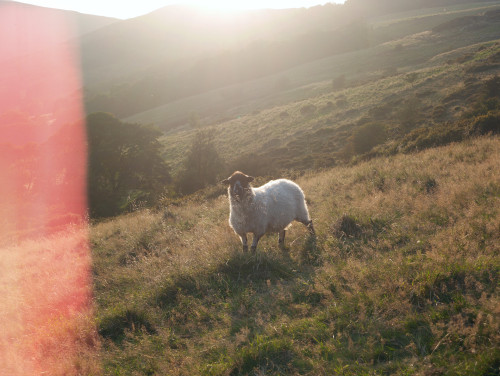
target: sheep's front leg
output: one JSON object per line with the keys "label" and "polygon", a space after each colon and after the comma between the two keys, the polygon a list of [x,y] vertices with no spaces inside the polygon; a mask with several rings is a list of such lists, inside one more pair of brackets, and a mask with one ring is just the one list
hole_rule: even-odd
{"label": "sheep's front leg", "polygon": [[284,243],[286,231],[284,229],[280,231],[279,232],[279,245],[280,247],[284,247]]}
{"label": "sheep's front leg", "polygon": [[243,247],[243,252],[248,252],[247,236],[244,232],[244,234],[239,234],[239,236],[240,236]]}
{"label": "sheep's front leg", "polygon": [[306,224],[308,231],[309,229],[310,234],[314,236],[316,235],[312,220],[311,219],[307,225]]}
{"label": "sheep's front leg", "polygon": [[263,236],[261,235],[254,234],[253,240],[251,248],[251,251],[255,253],[256,251],[256,249],[259,239]]}

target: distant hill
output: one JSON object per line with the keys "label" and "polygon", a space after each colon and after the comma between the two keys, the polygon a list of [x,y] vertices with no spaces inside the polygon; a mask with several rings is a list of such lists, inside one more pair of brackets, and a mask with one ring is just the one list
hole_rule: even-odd
{"label": "distant hill", "polygon": [[[429,5],[429,1],[409,2],[386,1],[381,4],[364,0],[350,0],[344,5],[328,4],[307,9],[263,10],[229,14],[205,13],[190,7],[169,6],[143,16],[119,22],[86,35],[81,39],[86,95],[86,107],[89,112],[104,111],[111,112],[124,119],[190,97],[228,86],[254,81],[320,59],[348,52],[357,51],[430,29],[450,19],[471,13],[476,15],[495,2],[470,1],[461,8],[463,1],[443,1],[432,5],[434,11],[418,10]],[[287,90],[294,81],[284,76],[276,79],[274,86]],[[447,3],[447,9],[433,7]],[[401,12],[411,12],[413,8],[415,15],[406,15]]]}
{"label": "distant hill", "polygon": [[57,126],[67,121],[72,106],[67,103],[80,103],[79,92],[81,84],[77,49],[80,36],[117,21],[116,19],[82,14],[71,11],[58,10],[9,1],[0,1],[0,126],[2,134],[0,142],[39,142],[45,140],[56,130]]}
{"label": "distant hill", "polygon": [[346,5],[353,10],[361,13],[374,15],[374,13],[381,14],[391,13],[395,12],[433,7],[446,6],[469,3],[480,3],[482,0],[347,0]]}
{"label": "distant hill", "polygon": [[[232,54],[251,49],[253,43],[273,43],[287,42],[296,37],[318,32],[332,31],[350,22],[339,13],[340,5],[328,4],[307,9],[263,10],[245,11],[223,14],[201,11],[195,8],[183,6],[168,6],[146,15],[116,23],[83,37],[81,42],[85,80],[92,93],[102,93],[102,88],[108,88],[108,94],[119,96],[124,94],[123,88],[117,90],[116,86],[132,86],[131,90],[144,89],[145,81],[152,80],[156,82],[160,79],[163,84],[169,84],[169,79],[161,76],[171,77],[179,74],[201,59],[217,58],[221,54]],[[94,105],[95,101],[91,101],[90,108]]]}
{"label": "distant hill", "polygon": [[[52,17],[64,17],[67,21],[68,25],[71,26],[70,33],[65,35],[61,35],[59,42],[63,42],[72,38],[76,38],[88,33],[109,25],[118,21],[118,19],[109,17],[100,16],[85,14],[73,11],[63,10],[37,6],[13,1],[4,0],[0,0],[0,10],[5,9],[5,7],[16,8],[24,12],[36,12],[37,16]],[[58,42],[56,39],[54,42]]]}

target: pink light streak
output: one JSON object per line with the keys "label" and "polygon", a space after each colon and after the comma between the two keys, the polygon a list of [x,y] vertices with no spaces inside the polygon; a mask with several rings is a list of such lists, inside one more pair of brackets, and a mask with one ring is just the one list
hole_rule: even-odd
{"label": "pink light streak", "polygon": [[98,348],[97,336],[92,321],[90,270],[90,254],[88,240],[86,189],[86,141],[77,47],[70,41],[60,44],[61,36],[72,35],[69,25],[61,15],[29,8],[13,3],[0,6],[0,323],[0,375],[75,375],[100,369],[92,361]]}

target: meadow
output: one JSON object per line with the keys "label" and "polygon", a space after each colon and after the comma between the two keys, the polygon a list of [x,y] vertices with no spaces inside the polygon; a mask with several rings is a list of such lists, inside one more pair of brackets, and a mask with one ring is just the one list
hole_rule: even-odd
{"label": "meadow", "polygon": [[[500,1],[444,0],[438,8],[430,1],[388,0],[380,7],[369,0],[351,0],[344,5],[328,4],[310,8],[211,17],[188,7],[166,7],[136,18],[119,20],[12,3],[2,7],[7,35],[0,88],[5,99],[0,105],[0,198],[0,297],[0,375],[464,375],[500,375],[500,304],[499,300],[500,240]],[[254,186],[282,176],[294,180],[303,187],[316,230],[314,237],[299,223],[288,231],[285,247],[279,247],[277,234],[264,236],[256,253],[246,253],[228,223],[229,205],[225,186],[217,183],[236,170],[255,176]],[[55,14],[81,24],[74,33],[58,35]],[[75,72],[63,61],[75,41]]]}
{"label": "meadow", "polygon": [[238,238],[228,226],[228,202],[222,187],[208,189],[186,199],[135,212],[95,224],[90,228],[97,327],[101,338],[100,360],[105,374],[114,375],[295,375],[497,375],[500,364],[499,307],[499,177],[500,143],[497,136],[473,139],[416,153],[401,154],[297,176],[297,181],[304,189],[318,235],[312,239],[301,224],[291,226],[284,251],[278,247],[277,236],[269,235],[262,239],[256,254],[242,252]]}
{"label": "meadow", "polygon": [[242,252],[239,239],[228,226],[229,205],[224,185],[210,185],[192,195],[182,196],[173,182],[164,198],[148,209],[139,205],[128,214],[93,221],[90,227],[94,300],[100,346],[96,361],[106,375],[498,375],[500,365],[499,302],[500,238],[499,205],[500,191],[498,122],[500,118],[500,46],[497,2],[484,2],[406,12],[369,20],[370,47],[313,61],[268,76],[220,88],[171,102],[122,120],[156,125],[162,130],[163,156],[171,168],[172,176],[180,176],[197,134],[212,134],[210,141],[223,162],[216,173],[220,180],[236,169],[256,176],[255,186],[277,177],[294,178],[304,190],[318,236],[312,238],[300,223],[288,231],[285,249],[279,249],[277,235],[268,235],[261,240],[256,254]]}

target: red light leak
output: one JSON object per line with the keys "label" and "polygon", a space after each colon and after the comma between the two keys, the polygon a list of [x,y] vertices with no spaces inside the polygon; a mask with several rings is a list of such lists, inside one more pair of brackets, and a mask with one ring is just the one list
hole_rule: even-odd
{"label": "red light leak", "polygon": [[92,317],[90,273],[90,259],[86,213],[86,145],[79,63],[71,26],[62,15],[43,9],[7,2],[0,7],[0,300],[0,375],[64,375],[81,374],[99,367],[92,364],[98,344]]}

